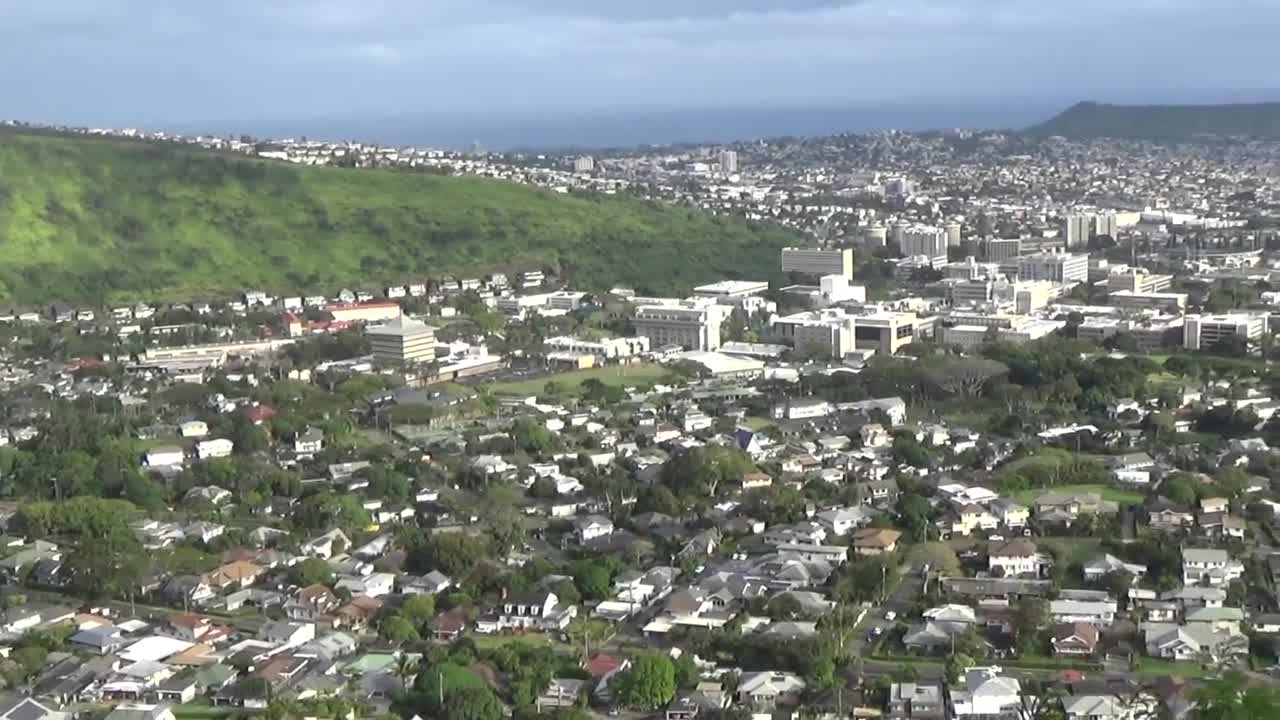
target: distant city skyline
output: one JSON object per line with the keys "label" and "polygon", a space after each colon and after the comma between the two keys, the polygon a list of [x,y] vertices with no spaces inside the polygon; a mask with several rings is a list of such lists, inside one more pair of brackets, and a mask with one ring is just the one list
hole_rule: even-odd
{"label": "distant city skyline", "polygon": [[634,143],[747,139],[763,135],[865,130],[874,127],[1016,126],[1036,121],[1080,99],[1116,102],[1220,102],[1280,99],[1270,74],[1269,29],[1280,25],[1280,6],[1261,0],[1238,0],[1214,4],[1185,0],[1114,3],[1098,0],[988,0],[722,0],[627,2],[620,0],[285,0],[274,2],[177,3],[170,0],[46,0],[0,8],[0,62],[23,71],[6,85],[0,115],[39,122],[228,132],[299,133],[454,146],[473,140],[496,147],[524,145],[629,145]]}

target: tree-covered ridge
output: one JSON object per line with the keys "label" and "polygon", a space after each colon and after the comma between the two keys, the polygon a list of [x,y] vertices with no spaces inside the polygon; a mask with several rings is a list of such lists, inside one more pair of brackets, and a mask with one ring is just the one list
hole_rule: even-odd
{"label": "tree-covered ridge", "polygon": [[344,284],[371,285],[445,274],[551,268],[586,290],[624,284],[655,293],[726,277],[767,277],[776,270],[779,249],[798,240],[786,229],[628,198],[560,194],[507,182],[387,171],[302,167],[248,159],[170,145],[6,131],[0,132],[0,300],[25,303],[58,301],[98,302],[147,297],[181,298],[258,287],[280,292],[325,291]]}
{"label": "tree-covered ridge", "polygon": [[1029,134],[1044,136],[1056,135],[1084,139],[1105,137],[1162,140],[1177,140],[1205,136],[1246,136],[1264,139],[1280,138],[1280,103],[1204,105],[1166,105],[1132,106],[1081,102],[1045,122],[1028,129]]}

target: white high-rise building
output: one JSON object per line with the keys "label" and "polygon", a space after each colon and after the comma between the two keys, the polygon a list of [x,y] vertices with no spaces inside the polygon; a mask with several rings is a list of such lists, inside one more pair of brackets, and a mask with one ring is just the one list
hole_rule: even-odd
{"label": "white high-rise building", "polygon": [[790,248],[783,248],[781,255],[781,271],[822,277],[827,275],[841,274],[851,278],[853,274],[853,255],[850,249]]}
{"label": "white high-rise building", "polygon": [[1018,275],[1020,280],[1042,280],[1059,283],[1083,282],[1087,280],[1089,255],[1085,253],[1081,254],[1063,253],[1040,253],[1017,258]]}
{"label": "white high-rise building", "polygon": [[1062,235],[1067,249],[1086,247],[1094,224],[1092,216],[1084,214],[1069,214],[1064,217]]}
{"label": "white high-rise building", "polygon": [[584,156],[574,159],[574,173],[589,173],[594,171],[595,167],[594,159],[590,156]]}
{"label": "white high-rise building", "polygon": [[719,157],[719,161],[721,172],[728,174],[738,173],[739,169],[739,160],[737,152],[732,150],[720,151]]}
{"label": "white high-rise building", "polygon": [[1116,212],[1106,212],[1095,215],[1094,220],[1094,233],[1098,236],[1106,236],[1114,239],[1118,233],[1119,223],[1119,218]]}
{"label": "white high-rise building", "polygon": [[962,225],[958,222],[949,222],[943,227],[946,233],[947,241],[949,247],[956,247],[960,246],[961,242]]}
{"label": "white high-rise building", "polygon": [[904,257],[926,256],[932,265],[936,268],[946,264],[947,260],[948,237],[946,231],[934,227],[922,226],[906,228],[902,234],[899,249]]}

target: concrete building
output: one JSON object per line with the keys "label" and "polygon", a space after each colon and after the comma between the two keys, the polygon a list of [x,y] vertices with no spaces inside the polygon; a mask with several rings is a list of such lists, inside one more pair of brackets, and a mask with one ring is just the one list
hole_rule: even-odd
{"label": "concrete building", "polygon": [[997,329],[997,339],[1001,342],[1013,344],[1021,344],[1045,337],[1062,328],[1067,324],[1063,321],[1025,318],[1008,328]]}
{"label": "concrete building", "polygon": [[802,352],[820,352],[839,358],[855,349],[856,318],[840,309],[828,309],[819,311],[799,313],[783,317],[776,317],[771,320],[772,331],[779,337],[792,340],[796,349]]}
{"label": "concrete building", "polygon": [[1185,311],[1189,295],[1182,293],[1148,292],[1137,292],[1129,290],[1112,291],[1108,296],[1111,306],[1128,310],[1139,310],[1150,309],[1159,310],[1171,313],[1181,313]]}
{"label": "concrete building", "polygon": [[934,268],[939,268],[946,264],[947,258],[948,239],[945,231],[934,227],[924,226],[916,226],[903,229],[898,245],[903,257],[926,256]]}
{"label": "concrete building", "polygon": [[888,229],[882,225],[873,225],[864,228],[861,235],[863,244],[868,247],[875,248],[886,247],[888,240]]}
{"label": "concrete building", "polygon": [[636,308],[634,320],[637,335],[646,337],[653,348],[674,345],[694,350],[717,350],[721,343],[721,325],[724,314],[721,306],[687,303],[677,306],[642,306]]}
{"label": "concrete building", "polygon": [[1266,328],[1267,318],[1266,314],[1240,313],[1214,315],[1189,315],[1185,317],[1183,340],[1184,347],[1193,350],[1212,348],[1220,342],[1232,337],[1241,336],[1252,343],[1260,340]]}
{"label": "concrete building", "polygon": [[1018,258],[1017,269],[1019,280],[1030,281],[1041,280],[1060,283],[1085,282],[1088,276],[1088,254],[1058,253],[1041,253]]}
{"label": "concrete building", "polygon": [[1094,215],[1094,234],[1097,236],[1106,236],[1115,239],[1118,234],[1120,223],[1120,218],[1118,214],[1114,212],[1105,212]]}
{"label": "concrete building", "polygon": [[544,343],[545,348],[550,352],[588,353],[605,360],[624,358],[649,352],[650,344],[647,337],[629,337],[607,338],[599,340],[589,340],[568,336],[560,336],[547,339]]}
{"label": "concrete building", "polygon": [[595,171],[595,166],[594,159],[590,156],[582,156],[575,159],[573,165],[575,173],[589,173]]}
{"label": "concrete building", "polygon": [[1062,235],[1066,249],[1073,249],[1086,247],[1094,225],[1092,216],[1084,214],[1069,214],[1064,217],[1062,223]]}
{"label": "concrete building", "polygon": [[957,247],[961,245],[962,231],[962,225],[958,222],[950,222],[945,225],[943,229],[946,235],[948,247]]}
{"label": "concrete building", "polygon": [[821,277],[834,274],[853,277],[853,255],[851,249],[829,249],[792,247],[783,249],[781,253],[781,271]]}
{"label": "concrete building", "polygon": [[986,240],[983,244],[985,259],[991,262],[1002,262],[1021,256],[1022,242],[1018,239],[993,239]]}
{"label": "concrete building", "polygon": [[881,354],[890,355],[894,354],[902,347],[914,341],[919,319],[914,313],[879,313],[874,315],[858,316],[855,322],[855,347],[859,349],[875,350]]}
{"label": "concrete building", "polygon": [[1111,275],[1107,278],[1108,291],[1112,293],[1123,291],[1129,291],[1139,293],[1157,293],[1165,291],[1172,287],[1172,276],[1138,272],[1135,271]]}
{"label": "concrete building", "polygon": [[393,302],[382,302],[378,303],[352,304],[333,304],[325,306],[325,310],[338,322],[377,322],[393,320],[400,317],[402,313],[400,305]]}
{"label": "concrete building", "polygon": [[733,174],[739,172],[739,161],[738,152],[731,150],[720,151],[719,158],[720,169],[722,173],[729,174]]}
{"label": "concrete building", "polygon": [[951,283],[946,286],[946,296],[949,303],[954,306],[977,305],[993,302],[995,282],[985,280],[971,280]]}
{"label": "concrete building", "polygon": [[1180,317],[1157,317],[1130,319],[1121,319],[1106,317],[1086,317],[1077,328],[1077,338],[1101,345],[1109,338],[1122,333],[1132,336],[1135,340],[1138,351],[1146,353],[1155,352],[1168,347],[1175,347],[1182,344],[1184,320]]}
{"label": "concrete building", "polygon": [[965,351],[970,351],[981,347],[994,338],[995,334],[991,328],[979,325],[955,325],[950,327],[944,326],[937,329],[937,344],[944,347],[958,347]]}
{"label": "concrete building", "polygon": [[380,362],[393,365],[405,365],[435,361],[435,328],[412,318],[401,316],[381,326],[368,328],[366,334],[370,340],[374,358]]}

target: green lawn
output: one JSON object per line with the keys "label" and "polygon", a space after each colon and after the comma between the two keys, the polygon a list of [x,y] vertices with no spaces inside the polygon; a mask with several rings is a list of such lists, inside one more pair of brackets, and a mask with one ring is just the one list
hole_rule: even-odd
{"label": "green lawn", "polygon": [[1037,544],[1048,547],[1053,547],[1065,558],[1068,565],[1085,562],[1101,554],[1101,539],[1092,537],[1042,537],[1035,540]]}
{"label": "green lawn", "polygon": [[774,422],[767,418],[752,416],[747,416],[738,424],[754,431],[759,431],[775,427]]}
{"label": "green lawn", "polygon": [[488,387],[495,395],[534,395],[542,393],[547,383],[553,381],[563,386],[567,391],[574,392],[585,380],[596,379],[607,385],[622,387],[656,382],[668,374],[668,369],[654,364],[637,364],[624,366],[613,366],[566,372],[527,380],[492,384]]}
{"label": "green lawn", "polygon": [[1147,677],[1154,677],[1177,676],[1184,678],[1199,678],[1205,676],[1207,671],[1200,664],[1188,661],[1184,662],[1146,658],[1140,658],[1138,661],[1137,674]]}
{"label": "green lawn", "polygon": [[1096,485],[1082,484],[1080,485],[1066,485],[1043,488],[1036,488],[1018,492],[1012,496],[1015,501],[1025,505],[1032,505],[1041,496],[1049,493],[1066,494],[1075,494],[1094,493],[1098,494],[1105,500],[1123,504],[1140,504],[1145,499],[1141,493],[1117,488],[1105,485]]}
{"label": "green lawn", "polygon": [[476,644],[477,648],[488,649],[516,644],[537,647],[548,646],[566,650],[566,645],[548,635],[542,634],[508,635],[502,634],[488,635],[472,634],[467,636]]}

